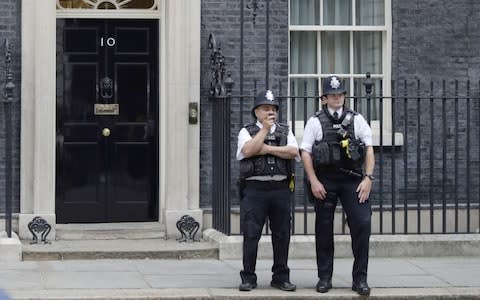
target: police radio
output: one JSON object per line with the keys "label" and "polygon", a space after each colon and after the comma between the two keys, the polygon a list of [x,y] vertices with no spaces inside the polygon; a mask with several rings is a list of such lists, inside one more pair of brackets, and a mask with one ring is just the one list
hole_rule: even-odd
{"label": "police radio", "polygon": [[340,145],[344,152],[347,158],[357,167],[361,166],[364,160],[365,148],[363,142],[350,136],[349,132],[345,129],[352,123],[353,119],[353,112],[347,112],[344,119],[341,124],[341,128],[337,132],[340,139]]}
{"label": "police radio", "polygon": [[341,141],[350,137],[348,131],[344,129],[346,128],[350,125],[353,120],[353,115],[351,112],[347,112],[341,124],[341,127],[338,129],[337,134],[339,135],[340,139]]}

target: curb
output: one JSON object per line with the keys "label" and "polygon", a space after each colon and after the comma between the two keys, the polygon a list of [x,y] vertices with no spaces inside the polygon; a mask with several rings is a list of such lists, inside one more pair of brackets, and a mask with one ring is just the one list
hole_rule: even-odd
{"label": "curb", "polygon": [[[193,289],[185,288],[183,289],[155,289],[147,290],[143,289],[107,290],[75,290],[70,289],[60,290],[37,290],[31,291],[9,290],[5,291],[13,298],[19,300],[68,300],[72,299],[79,300],[151,300],[155,299],[210,300],[237,299],[252,300],[261,299],[265,300],[272,299],[318,299],[320,294],[311,289],[299,289],[295,292],[286,292],[275,290],[268,288],[264,289],[260,288],[250,292],[240,292],[236,289],[204,288]],[[403,300],[410,299],[470,299],[475,300],[480,299],[480,288],[373,288],[369,299]],[[332,299],[352,300],[363,299],[349,289],[334,289],[325,294],[321,294],[321,299]]]}

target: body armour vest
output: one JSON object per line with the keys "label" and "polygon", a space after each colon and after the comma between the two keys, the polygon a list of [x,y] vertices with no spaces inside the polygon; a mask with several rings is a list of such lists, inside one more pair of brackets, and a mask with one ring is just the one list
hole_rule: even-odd
{"label": "body armour vest", "polygon": [[[358,171],[361,170],[365,156],[365,149],[362,142],[355,138],[355,131],[353,119],[357,113],[349,109],[345,109],[342,115],[337,121],[332,117],[328,111],[327,107],[324,105],[320,111],[314,114],[319,120],[322,127],[323,137],[321,141],[315,141],[312,150],[312,155],[314,166],[316,171],[325,170],[341,169]],[[348,113],[351,114],[352,120],[345,128],[341,125]]]}
{"label": "body armour vest", "polygon": [[[285,175],[289,177],[291,173],[291,160],[284,159],[271,155],[261,155],[248,158],[245,158],[240,161],[240,178],[243,179],[253,176],[262,176]],[[287,139],[289,130],[287,125],[276,123],[276,128],[274,132],[267,135],[264,142],[267,144],[275,146],[283,146],[287,145]],[[244,127],[253,138],[261,129],[254,123],[250,123]]]}

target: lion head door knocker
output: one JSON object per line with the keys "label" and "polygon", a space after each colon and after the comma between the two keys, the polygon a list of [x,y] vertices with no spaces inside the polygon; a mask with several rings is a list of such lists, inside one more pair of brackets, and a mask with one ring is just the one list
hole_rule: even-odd
{"label": "lion head door knocker", "polygon": [[51,230],[51,226],[46,220],[41,217],[37,216],[38,217],[34,217],[32,221],[28,223],[28,228],[30,232],[31,232],[33,236],[31,244],[39,243],[37,234],[41,232],[41,241],[45,244],[51,244],[46,239]]}
{"label": "lion head door knocker", "polygon": [[180,231],[181,235],[181,236],[177,241],[181,242],[196,241],[200,241],[197,239],[195,239],[195,235],[199,229],[199,223],[192,217],[188,215],[184,215],[177,221],[176,226],[179,231]]}
{"label": "lion head door knocker", "polygon": [[107,99],[113,97],[113,81],[112,79],[108,77],[105,77],[101,79],[100,86],[100,96]]}

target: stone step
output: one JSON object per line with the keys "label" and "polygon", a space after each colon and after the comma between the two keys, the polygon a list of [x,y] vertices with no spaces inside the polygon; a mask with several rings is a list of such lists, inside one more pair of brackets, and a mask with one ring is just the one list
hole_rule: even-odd
{"label": "stone step", "polygon": [[107,223],[85,224],[56,224],[56,240],[104,240],[125,239],[129,240],[138,239],[160,239],[165,238],[165,230],[164,226],[157,222],[134,222],[130,223]]}
{"label": "stone step", "polygon": [[108,223],[86,224],[57,224],[56,229],[55,240],[46,239],[49,243],[30,244],[31,240],[22,240],[22,260],[57,260],[80,259],[160,259],[173,258],[177,259],[196,258],[213,258],[218,259],[218,247],[213,243],[205,241],[185,242],[179,242],[174,239],[166,239],[164,227],[159,222],[145,222],[141,223]]}
{"label": "stone step", "polygon": [[30,241],[22,241],[22,259],[25,261],[56,260],[78,260],[101,259],[189,259],[206,259],[204,258],[218,259],[219,255],[218,248],[214,243],[204,241],[186,242],[179,242],[174,239],[130,239],[120,238],[122,239],[66,240],[60,240],[52,241],[48,244],[39,243],[30,245]]}

